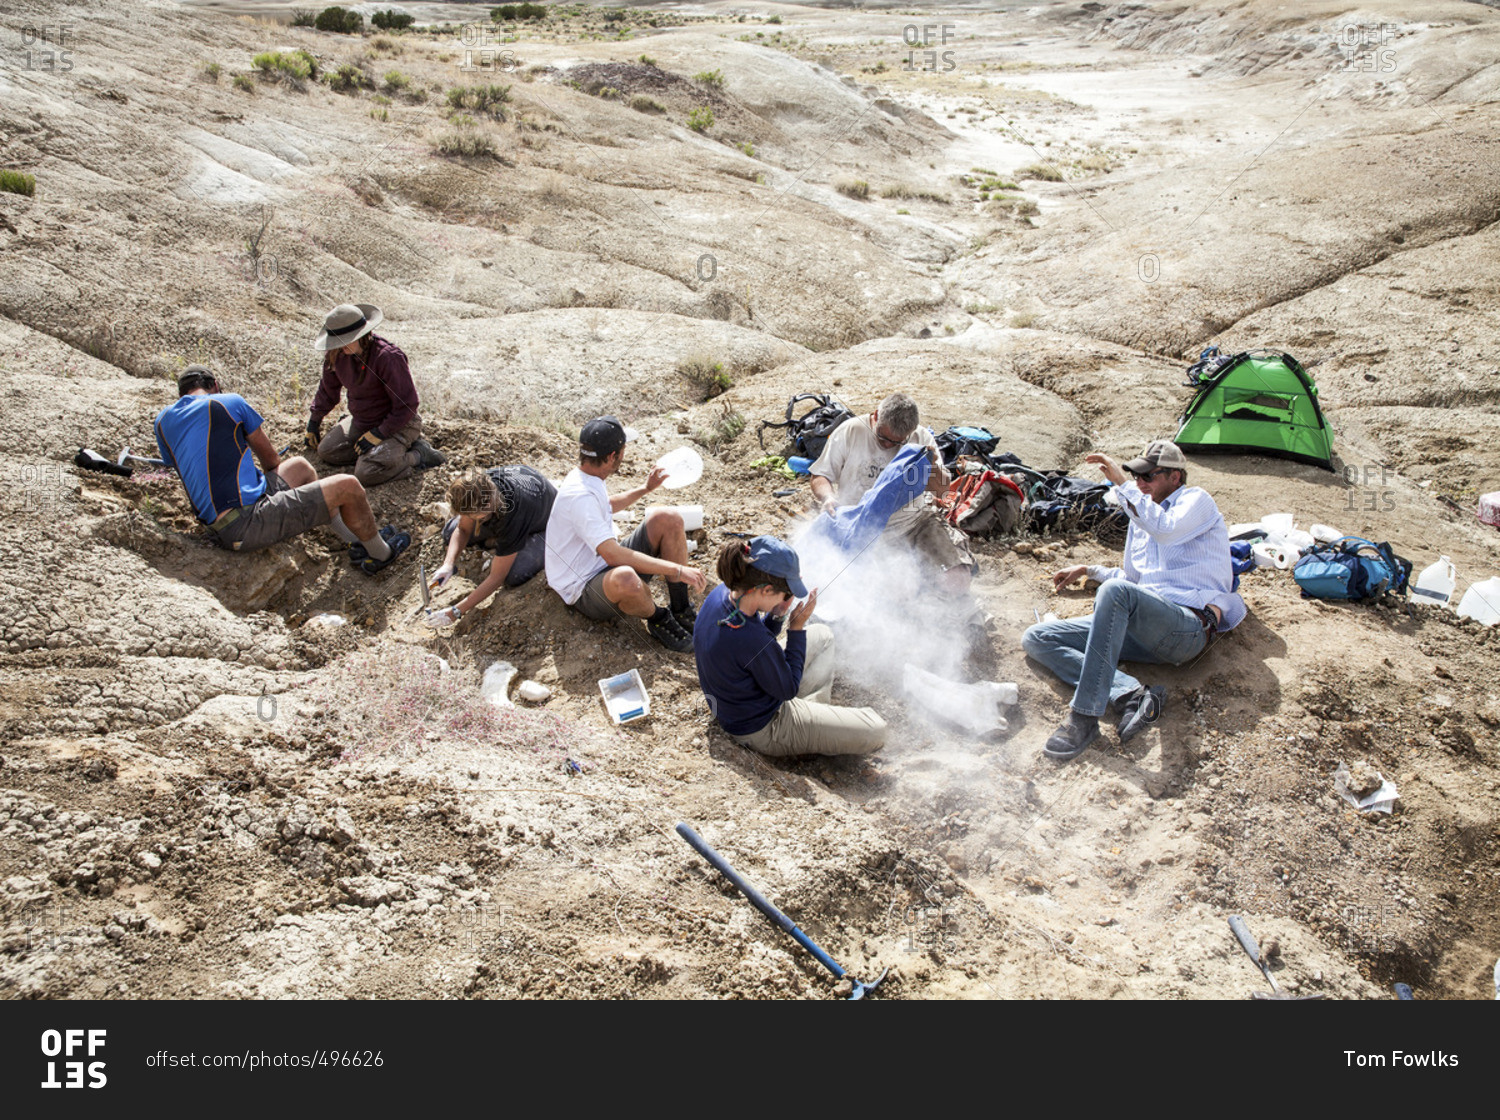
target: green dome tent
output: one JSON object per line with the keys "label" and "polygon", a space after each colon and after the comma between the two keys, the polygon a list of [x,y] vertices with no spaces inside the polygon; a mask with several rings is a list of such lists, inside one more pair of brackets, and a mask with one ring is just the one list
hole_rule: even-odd
{"label": "green dome tent", "polygon": [[1318,403],[1316,385],[1297,360],[1287,354],[1270,351],[1253,351],[1227,356],[1210,347],[1188,371],[1188,385],[1198,388],[1182,418],[1175,441],[1186,453],[1262,453],[1332,469],[1332,434]]}

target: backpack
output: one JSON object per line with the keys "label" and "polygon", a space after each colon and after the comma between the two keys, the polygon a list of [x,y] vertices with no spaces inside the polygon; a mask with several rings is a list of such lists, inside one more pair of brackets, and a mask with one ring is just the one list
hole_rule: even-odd
{"label": "backpack", "polygon": [[1412,568],[1411,562],[1395,555],[1389,543],[1378,544],[1357,537],[1347,536],[1328,544],[1317,545],[1302,556],[1293,567],[1293,574],[1304,598],[1359,601],[1375,599],[1387,594],[1399,596],[1405,593]]}
{"label": "backpack", "polygon": [[1009,478],[990,470],[981,470],[962,474],[950,484],[939,504],[945,521],[972,536],[1012,532],[1019,526],[1025,504],[1024,495],[1019,485]]}
{"label": "backpack", "polygon": [[943,465],[950,471],[954,469],[960,456],[978,458],[985,461],[998,445],[998,438],[983,427],[951,426],[943,432],[935,436],[935,442]]}
{"label": "backpack", "polygon": [[[792,397],[786,408],[784,422],[762,421],[757,433],[761,448],[765,450],[764,433],[766,428],[787,429],[787,441],[795,448],[797,455],[815,460],[821,455],[828,438],[840,425],[854,416],[851,410],[831,396],[819,393],[803,393]],[[812,401],[815,407],[799,416],[794,416],[795,408],[804,401]]]}

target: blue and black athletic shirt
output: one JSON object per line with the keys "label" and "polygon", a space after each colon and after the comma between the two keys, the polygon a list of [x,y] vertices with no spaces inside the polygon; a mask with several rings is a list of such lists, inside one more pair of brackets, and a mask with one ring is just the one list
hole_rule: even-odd
{"label": "blue and black athletic shirt", "polygon": [[266,491],[266,481],[249,451],[248,436],[260,428],[264,419],[241,397],[235,394],[193,394],[182,397],[156,417],[155,431],[161,458],[176,470],[200,520],[209,525],[233,508],[253,505]]}

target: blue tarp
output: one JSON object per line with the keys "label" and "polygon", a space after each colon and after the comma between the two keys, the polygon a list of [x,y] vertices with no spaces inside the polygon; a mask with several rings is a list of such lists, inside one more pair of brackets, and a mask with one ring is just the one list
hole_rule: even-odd
{"label": "blue tarp", "polygon": [[798,548],[825,544],[844,553],[858,552],[870,544],[884,529],[891,516],[899,509],[923,493],[930,477],[931,467],[925,449],[919,446],[908,446],[902,448],[873,484],[857,505],[842,508],[832,515],[820,515],[798,540]]}

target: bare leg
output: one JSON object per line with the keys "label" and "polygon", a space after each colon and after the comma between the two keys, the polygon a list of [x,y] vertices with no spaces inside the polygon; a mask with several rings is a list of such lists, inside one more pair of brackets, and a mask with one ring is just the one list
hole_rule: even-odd
{"label": "bare leg", "polygon": [[658,608],[646,584],[632,568],[622,566],[611,569],[605,576],[602,586],[605,596],[625,614],[631,617],[649,619]]}

